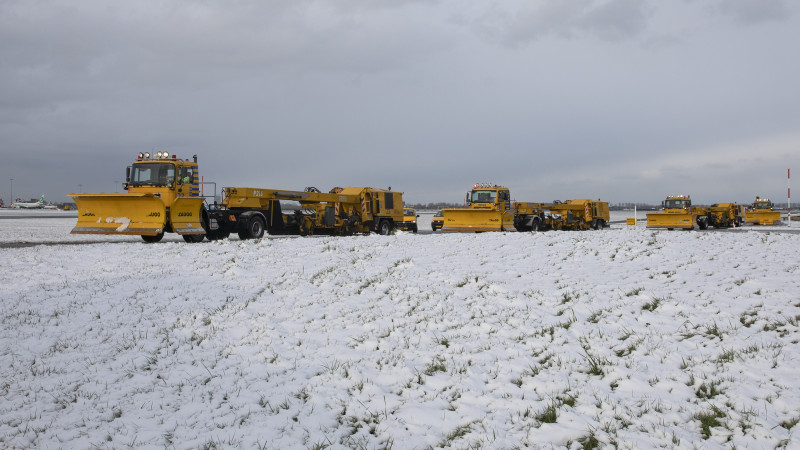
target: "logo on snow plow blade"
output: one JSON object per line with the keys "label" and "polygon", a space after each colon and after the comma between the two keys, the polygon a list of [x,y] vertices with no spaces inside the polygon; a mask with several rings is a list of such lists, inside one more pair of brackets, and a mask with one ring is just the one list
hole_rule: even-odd
{"label": "logo on snow plow blade", "polygon": [[160,212],[152,212],[146,217],[160,217]]}
{"label": "logo on snow plow blade", "polygon": [[189,217],[193,216],[192,212],[179,212],[178,215],[178,217]]}

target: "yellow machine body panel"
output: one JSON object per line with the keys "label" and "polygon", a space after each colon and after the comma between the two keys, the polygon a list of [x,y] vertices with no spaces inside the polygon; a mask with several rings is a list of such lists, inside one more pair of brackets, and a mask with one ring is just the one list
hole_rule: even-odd
{"label": "yellow machine body panel", "polygon": [[95,193],[97,194],[70,194],[76,203],[78,214],[78,222],[70,233],[77,234],[101,234],[144,235],[153,236],[165,232],[166,209],[161,199],[150,194]]}
{"label": "yellow machine body panel", "polygon": [[525,202],[515,202],[513,206],[516,213],[522,215],[537,215],[541,213],[546,209],[547,203]]}
{"label": "yellow machine body panel", "polygon": [[651,213],[647,213],[647,228],[661,228],[672,229],[676,228],[681,229],[693,229],[696,215],[682,210],[680,211],[668,211]]}
{"label": "yellow machine body panel", "polygon": [[745,222],[749,224],[764,225],[771,225],[781,223],[781,217],[780,212],[774,210],[772,202],[768,199],[763,199],[757,196],[755,202],[747,210],[745,214]]}
{"label": "yellow machine body panel", "polygon": [[459,232],[478,232],[501,231],[516,231],[514,224],[514,211],[480,210],[465,208],[455,208],[453,209],[442,209],[443,219],[442,231]]}
{"label": "yellow machine body panel", "polygon": [[201,219],[201,211],[204,199],[200,197],[181,197],[175,199],[169,211],[170,221],[174,232],[182,235],[193,234],[204,234],[205,232],[202,226]]}
{"label": "yellow machine body panel", "polygon": [[781,221],[781,216],[779,211],[765,210],[755,210],[751,211],[746,211],[746,223],[758,225],[770,225],[779,224]]}
{"label": "yellow machine body panel", "polygon": [[443,221],[442,231],[449,232],[477,232],[500,231],[516,231],[514,224],[514,217],[515,213],[513,209],[508,188],[489,184],[475,184],[473,189],[467,193],[466,203],[469,204],[467,208],[442,209]]}

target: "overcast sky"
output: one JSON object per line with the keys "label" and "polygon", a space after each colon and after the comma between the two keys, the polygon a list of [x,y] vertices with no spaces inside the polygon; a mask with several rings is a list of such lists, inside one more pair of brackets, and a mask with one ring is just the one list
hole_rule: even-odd
{"label": "overcast sky", "polygon": [[124,179],[124,170],[140,151],[166,150],[186,159],[197,153],[202,176],[221,185],[292,189],[364,185],[402,190],[407,202],[459,201],[474,182],[506,184],[516,200],[531,201],[591,197],[616,202],[660,202],[666,194],[690,193],[696,202],[751,202],[757,194],[786,202],[786,168],[795,168],[800,189],[800,7],[791,0],[505,0],[501,2],[468,0],[129,0],[0,0],[0,196],[8,202],[12,181],[14,196],[26,199],[44,194],[52,202],[66,201],[69,192],[113,192]]}

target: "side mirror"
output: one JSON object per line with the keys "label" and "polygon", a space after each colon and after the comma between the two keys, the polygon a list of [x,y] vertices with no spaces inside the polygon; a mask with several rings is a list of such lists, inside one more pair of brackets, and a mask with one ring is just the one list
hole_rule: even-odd
{"label": "side mirror", "polygon": [[126,183],[129,183],[130,181],[131,168],[130,166],[126,168]]}

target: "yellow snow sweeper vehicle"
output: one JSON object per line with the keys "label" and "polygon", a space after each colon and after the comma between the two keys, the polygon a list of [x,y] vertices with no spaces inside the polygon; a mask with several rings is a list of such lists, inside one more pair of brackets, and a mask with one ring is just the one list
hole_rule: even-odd
{"label": "yellow snow sweeper vehicle", "polygon": [[745,221],[745,209],[744,205],[733,203],[719,203],[704,208],[708,219],[708,224],[716,228],[720,228],[739,227],[743,225]]}

